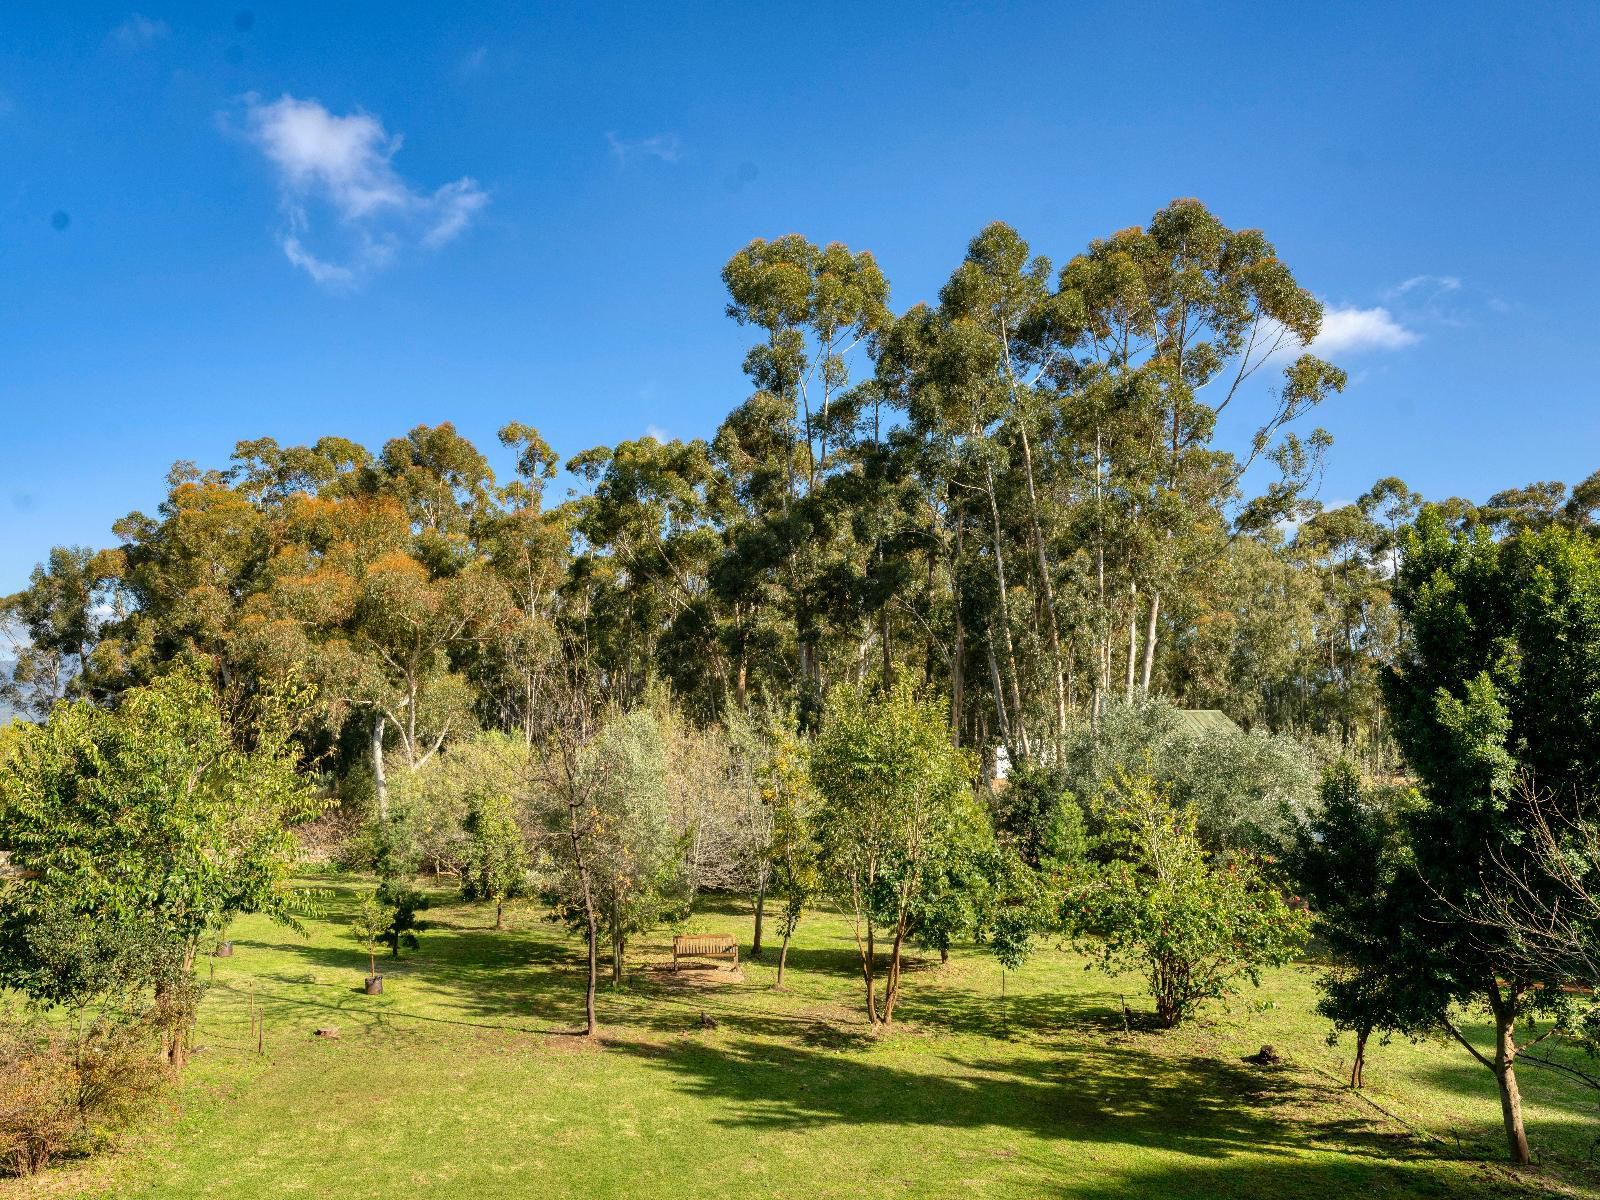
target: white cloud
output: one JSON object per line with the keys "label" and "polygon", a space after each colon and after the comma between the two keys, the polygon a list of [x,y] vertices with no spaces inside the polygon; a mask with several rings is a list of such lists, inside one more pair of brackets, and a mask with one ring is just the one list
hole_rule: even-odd
{"label": "white cloud", "polygon": [[661,443],[666,443],[671,441],[671,435],[663,428],[653,423],[649,423],[645,429],[645,436],[652,438]]}
{"label": "white cloud", "polygon": [[631,160],[641,157],[653,157],[670,164],[678,162],[682,155],[682,145],[677,133],[661,133],[637,140],[623,140],[615,132],[607,132],[606,139],[610,150],[620,165],[626,165]]}
{"label": "white cloud", "polygon": [[1417,292],[1422,292],[1434,295],[1459,291],[1462,285],[1458,277],[1447,275],[1420,274],[1409,278],[1389,289],[1385,294],[1385,298],[1393,299]]}
{"label": "white cloud", "polygon": [[171,31],[164,21],[152,19],[138,13],[133,13],[111,33],[111,41],[124,50],[135,51],[147,48],[168,35]]}
{"label": "white cloud", "polygon": [[[253,95],[245,97],[245,133],[276,168],[286,226],[279,239],[287,259],[326,287],[352,286],[367,274],[389,263],[409,243],[435,249],[458,237],[488,200],[488,194],[469,176],[444,185],[429,193],[418,191],[397,172],[392,161],[403,145],[400,135],[390,135],[377,117],[361,112],[338,116],[316,101],[286,96],[266,104]],[[339,253],[332,256],[309,249],[306,242],[323,211],[335,218],[332,231],[321,229],[319,239],[339,242]]]}
{"label": "white cloud", "polygon": [[1320,331],[1309,347],[1310,351],[1323,357],[1377,350],[1397,350],[1415,344],[1420,336],[1402,325],[1384,306],[1368,308],[1330,306],[1325,308]]}

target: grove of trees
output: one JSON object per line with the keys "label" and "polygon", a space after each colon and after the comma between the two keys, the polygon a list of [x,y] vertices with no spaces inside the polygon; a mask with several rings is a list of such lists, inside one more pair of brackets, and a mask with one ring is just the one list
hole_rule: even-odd
{"label": "grove of trees", "polygon": [[[1182,200],[1053,264],[999,222],[978,232],[934,301],[898,312],[872,255],[791,235],[749,243],[724,268],[728,315],[749,331],[748,392],[706,440],[637,439],[560,456],[529,423],[500,429],[509,478],[449,423],[415,428],[374,450],[333,435],[299,446],[248,439],[224,466],[174,465],[159,509],[117,521],[111,548],[55,548],[0,613],[17,660],[3,694],[28,719],[0,732],[0,980],[43,1005],[87,1005],[115,992],[180,1067],[200,988],[194,961],[244,911],[294,921],[321,901],[292,883],[300,825],[334,830],[340,861],[384,881],[355,930],[375,978],[376,948],[414,945],[422,873],[487,904],[498,929],[510,904],[536,905],[584,939],[586,1033],[595,1033],[602,962],[625,985],[630,938],[683,921],[706,890],[754,899],[753,954],[775,922],[779,968],[808,909],[834,906],[854,927],[868,1023],[891,1026],[908,953],[976,943],[1013,969],[1040,943],[1070,943],[1147,979],[1157,1024],[1171,1027],[1298,953],[1310,930],[1329,954],[1322,1011],[1358,1039],[1352,1085],[1361,1086],[1369,1036],[1451,1035],[1495,1075],[1513,1159],[1529,1162],[1515,1063],[1541,1037],[1586,1038],[1600,916],[1592,874],[1600,771],[1600,476],[1430,504],[1394,476],[1337,509],[1315,498],[1330,437],[1305,419],[1344,388],[1345,373],[1313,353],[1322,308],[1259,231],[1230,229],[1197,201]],[[1462,1015],[1484,1010],[1496,1031],[1492,1049],[1466,1036]],[[1521,1032],[1532,1010],[1553,1016],[1540,1036]]]}

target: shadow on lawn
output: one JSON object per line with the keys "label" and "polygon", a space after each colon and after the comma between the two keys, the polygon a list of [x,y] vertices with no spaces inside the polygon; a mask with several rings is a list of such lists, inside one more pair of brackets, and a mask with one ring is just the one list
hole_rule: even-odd
{"label": "shadow on lawn", "polygon": [[1047,1059],[943,1058],[924,1072],[792,1044],[776,1045],[741,1037],[717,1042],[683,1040],[665,1043],[612,1038],[609,1044],[677,1077],[680,1088],[723,1104],[726,1125],[764,1129],[821,1129],[828,1126],[907,1125],[961,1128],[1002,1127],[1040,1137],[1144,1146],[1204,1158],[1222,1158],[1235,1153],[1288,1155],[1323,1144],[1347,1154],[1391,1157],[1393,1138],[1372,1129],[1363,1117],[1304,1126],[1286,1121],[1272,1110],[1283,1104],[1327,1099],[1287,1073],[1201,1058],[1154,1058],[1135,1047],[1093,1043]]}
{"label": "shadow on lawn", "polygon": [[1332,1160],[1216,1161],[1117,1175],[1092,1171],[1064,1183],[1057,1194],[1065,1198],[1092,1197],[1096,1200],[1210,1200],[1337,1200],[1364,1195],[1421,1200],[1530,1200],[1535,1197],[1551,1198],[1552,1192],[1538,1182],[1520,1179],[1507,1168],[1483,1164],[1467,1169],[1452,1169],[1437,1160],[1398,1157],[1393,1162],[1362,1158]]}

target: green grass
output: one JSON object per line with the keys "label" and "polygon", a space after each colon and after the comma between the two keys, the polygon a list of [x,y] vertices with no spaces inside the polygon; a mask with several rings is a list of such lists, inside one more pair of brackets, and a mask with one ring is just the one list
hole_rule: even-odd
{"label": "green grass", "polygon": [[[303,938],[254,918],[235,926],[236,957],[216,961],[196,1040],[203,1046],[180,1087],[119,1153],[0,1186],[0,1194],[141,1197],[548,1197],[634,1196],[915,1197],[1427,1197],[1592,1194],[1586,1159],[1596,1131],[1593,1096],[1555,1076],[1527,1070],[1528,1117],[1541,1168],[1520,1177],[1502,1166],[1496,1094],[1487,1073],[1454,1047],[1400,1043],[1371,1052],[1369,1103],[1339,1086],[1345,1063],[1313,1013],[1313,972],[1302,967],[1271,973],[1262,988],[1174,1033],[1124,1032],[1120,996],[1143,1008],[1136,981],[1109,980],[1068,952],[1048,951],[1005,981],[993,960],[976,950],[914,965],[893,1034],[873,1038],[865,1028],[852,946],[840,919],[822,913],[802,923],[784,993],[771,990],[774,957],[746,965],[744,982],[676,981],[645,966],[668,955],[665,934],[631,948],[636,974],[625,989],[602,991],[600,1046],[570,1036],[582,1007],[579,944],[527,909],[495,933],[490,912],[438,893],[420,951],[386,967],[387,995],[369,999],[359,990],[366,963],[344,929],[364,881],[335,878],[333,907]],[[749,934],[749,909],[731,906],[696,916],[692,929]],[[1259,1069],[1242,1058],[1272,1042],[1288,1063]],[[265,1014],[265,1054],[249,1038],[251,999]],[[317,1040],[313,1030],[332,1025],[340,1039]]]}

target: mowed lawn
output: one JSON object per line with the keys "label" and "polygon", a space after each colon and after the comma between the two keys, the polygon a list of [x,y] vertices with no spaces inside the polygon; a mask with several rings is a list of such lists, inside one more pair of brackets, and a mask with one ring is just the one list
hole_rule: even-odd
{"label": "mowed lawn", "polygon": [[[716,967],[670,977],[665,933],[630,948],[630,983],[601,991],[602,1042],[594,1046],[570,1035],[581,1011],[581,945],[531,907],[509,913],[507,931],[492,930],[492,911],[437,892],[420,950],[386,966],[387,994],[370,999],[359,989],[366,963],[345,927],[367,880],[332,877],[333,902],[304,938],[253,917],[235,925],[236,956],[216,961],[187,1077],[120,1153],[0,1185],[0,1196],[211,1197],[535,1197],[654,1196],[891,1197],[1425,1197],[1591,1194],[1594,1094],[1531,1066],[1523,1077],[1539,1171],[1520,1176],[1504,1167],[1493,1081],[1457,1047],[1399,1043],[1372,1051],[1370,1103],[1340,1086],[1345,1061],[1312,1011],[1314,970],[1293,967],[1179,1032],[1124,1031],[1121,1002],[1144,1009],[1136,980],[1109,980],[1071,952],[1052,949],[1004,980],[993,958],[971,949],[913,964],[895,1033],[875,1038],[865,1028],[849,930],[838,916],[816,913],[801,925],[783,992],[772,991],[775,951],[734,978]],[[750,908],[731,904],[694,917],[690,931],[734,931],[748,947]],[[1278,1068],[1243,1061],[1268,1042],[1288,1060]],[[264,1054],[249,1034],[252,1003],[264,1014]]]}

